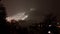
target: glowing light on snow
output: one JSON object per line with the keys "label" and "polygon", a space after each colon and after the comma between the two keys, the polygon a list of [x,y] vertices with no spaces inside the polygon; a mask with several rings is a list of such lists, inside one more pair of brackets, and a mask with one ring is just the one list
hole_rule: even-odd
{"label": "glowing light on snow", "polygon": [[17,14],[6,18],[8,20],[6,21],[11,21],[13,19],[17,21],[20,20],[24,20],[29,16],[24,14],[26,13],[24,12],[20,13]]}
{"label": "glowing light on snow", "polygon": [[29,16],[27,15],[23,17],[22,20],[24,20]]}
{"label": "glowing light on snow", "polygon": [[30,11],[35,11],[36,9],[35,8],[31,8]]}
{"label": "glowing light on snow", "polygon": [[10,22],[12,22],[10,21],[14,18],[10,17],[7,17],[6,20]]}

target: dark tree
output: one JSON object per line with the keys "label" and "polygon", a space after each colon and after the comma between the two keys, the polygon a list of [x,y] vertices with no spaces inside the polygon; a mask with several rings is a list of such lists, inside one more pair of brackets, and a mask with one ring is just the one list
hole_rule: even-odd
{"label": "dark tree", "polygon": [[8,28],[7,29],[6,18],[6,13],[5,8],[1,2],[1,0],[0,1],[0,34],[7,34],[8,33],[8,29],[7,31]]}

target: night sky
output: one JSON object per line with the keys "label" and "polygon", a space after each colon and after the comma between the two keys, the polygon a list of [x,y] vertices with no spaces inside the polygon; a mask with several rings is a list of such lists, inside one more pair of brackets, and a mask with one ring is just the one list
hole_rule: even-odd
{"label": "night sky", "polygon": [[[52,2],[49,1],[52,1],[53,0],[47,1],[47,0],[3,0],[4,5],[5,5],[8,14],[8,16],[13,15],[13,14],[19,13],[19,12],[22,12],[22,11],[24,12],[24,11],[27,11],[32,8],[38,9],[44,11],[45,10],[46,11],[47,10],[47,7],[51,7],[52,6]],[[49,4],[50,6],[47,5]],[[48,8],[51,9],[51,8]],[[50,3],[49,3],[50,2]]]}
{"label": "night sky", "polygon": [[[31,8],[35,8],[39,6],[40,5],[41,6],[41,1],[37,0],[3,0],[3,2],[6,8],[8,15],[9,16],[13,15],[17,13],[27,11]],[[39,7],[41,8],[43,7]]]}
{"label": "night sky", "polygon": [[[56,4],[58,4],[54,2],[56,1],[50,0],[4,0],[2,1],[6,8],[7,16],[10,16],[15,15],[22,12],[27,12],[25,13],[29,15],[29,19],[30,17],[32,20],[32,17],[34,21],[35,19],[38,20],[43,20],[44,16],[52,12],[54,13],[55,12],[56,14],[57,9],[56,5],[57,6]],[[34,9],[32,12],[31,9]]]}
{"label": "night sky", "polygon": [[[12,16],[17,17],[15,16],[13,15],[19,14],[19,16],[22,16],[22,13],[26,12],[24,13],[29,16],[28,17],[26,20],[31,20],[31,22],[35,21],[33,22],[36,23],[34,22],[38,23],[43,22],[46,16],[47,15],[51,13],[53,13],[53,14],[58,16],[58,21],[60,18],[60,6],[58,2],[56,1],[58,0],[2,0],[3,3],[6,9],[6,12],[8,17]],[[26,24],[28,25],[32,23],[29,23],[28,24],[26,23],[22,25],[26,26],[24,25]],[[17,19],[21,17],[19,17],[15,18]],[[24,14],[23,16],[25,16]]]}

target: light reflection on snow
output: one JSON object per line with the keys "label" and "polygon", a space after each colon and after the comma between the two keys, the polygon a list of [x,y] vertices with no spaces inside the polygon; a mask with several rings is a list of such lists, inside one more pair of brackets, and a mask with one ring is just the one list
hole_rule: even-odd
{"label": "light reflection on snow", "polygon": [[24,12],[20,13],[17,14],[6,18],[8,20],[6,21],[11,21],[13,19],[17,21],[20,20],[24,20],[29,16],[24,14],[26,13]]}

